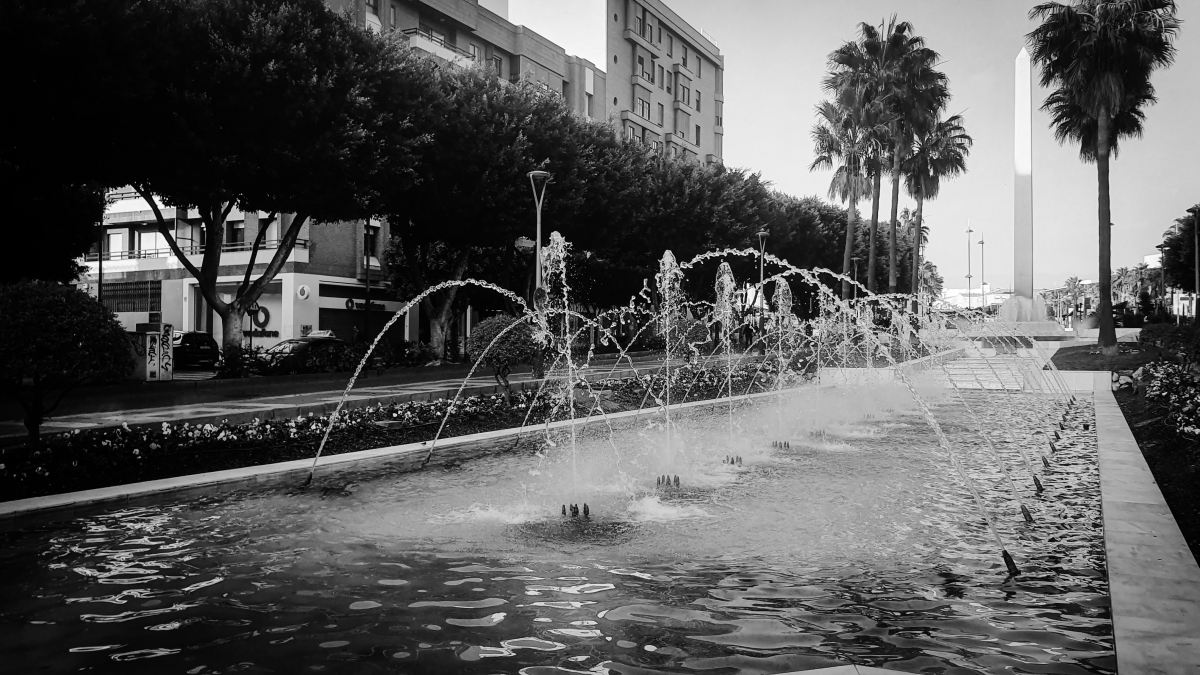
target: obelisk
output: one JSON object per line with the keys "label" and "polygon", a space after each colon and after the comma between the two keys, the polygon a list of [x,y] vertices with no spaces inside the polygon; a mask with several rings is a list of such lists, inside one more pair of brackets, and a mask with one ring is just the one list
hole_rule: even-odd
{"label": "obelisk", "polygon": [[1032,299],[1034,286],[1033,275],[1033,208],[1031,66],[1029,53],[1023,47],[1015,59],[1014,157],[1014,295]]}

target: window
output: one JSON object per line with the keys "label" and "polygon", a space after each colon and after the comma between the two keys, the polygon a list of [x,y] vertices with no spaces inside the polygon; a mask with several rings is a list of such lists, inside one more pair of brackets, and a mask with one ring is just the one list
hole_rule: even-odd
{"label": "window", "polygon": [[397,11],[394,5],[390,7],[390,25],[394,30],[397,26]]}
{"label": "window", "polygon": [[499,56],[493,56],[491,59],[491,67],[494,68],[495,72],[497,76],[502,76],[502,58]]}
{"label": "window", "polygon": [[106,252],[110,254],[122,251],[122,235],[118,232],[109,232],[106,237],[107,243]]}
{"label": "window", "polygon": [[631,140],[635,140],[637,137],[635,128],[633,126],[629,126],[626,130],[626,135],[627,139]]}
{"label": "window", "polygon": [[688,67],[689,57],[688,48],[686,44],[681,43],[681,62],[684,67]]}
{"label": "window", "polygon": [[586,100],[585,99],[586,110],[586,114],[589,118],[593,117],[593,94],[585,94]]}
{"label": "window", "polygon": [[644,36],[644,22],[642,17],[635,15],[634,22],[634,32],[640,36]]}
{"label": "window", "polygon": [[245,240],[245,231],[244,222],[238,222],[236,223],[228,223],[226,229],[226,244],[244,244]]}
{"label": "window", "polygon": [[690,88],[679,84],[677,87],[677,95],[676,99],[689,106],[690,108]]}
{"label": "window", "polygon": [[697,67],[696,71],[697,75],[697,79],[702,79],[702,67],[703,59],[697,54]]}
{"label": "window", "polygon": [[637,98],[637,114],[643,118],[649,120],[650,116],[650,106],[649,102],[642,98]]}
{"label": "window", "polygon": [[658,82],[660,90],[664,87],[665,78],[664,73],[664,67],[660,64],[658,67]]}
{"label": "window", "polygon": [[378,0],[365,0],[365,3],[367,14],[378,15],[377,9],[378,5]]}
{"label": "window", "polygon": [[715,152],[714,154],[718,157],[723,157],[723,135],[719,134],[715,134]]}
{"label": "window", "polygon": [[637,74],[646,79],[649,79],[646,73],[646,70],[644,57],[638,55],[637,60]]}
{"label": "window", "polygon": [[652,140],[652,146],[656,152],[661,152],[662,148],[662,142],[657,140]]}
{"label": "window", "polygon": [[700,145],[701,139],[701,125],[695,125],[695,143],[697,146]]}
{"label": "window", "polygon": [[701,112],[701,92],[697,91],[695,94],[695,108],[697,112]]}
{"label": "window", "polygon": [[468,44],[468,50],[470,54],[470,58],[474,61],[478,61],[480,55],[478,46],[474,44]]}
{"label": "window", "polygon": [[376,225],[369,223],[365,226],[364,239],[364,257],[372,257],[376,256],[376,245],[380,228]]}
{"label": "window", "polygon": [[660,23],[657,28],[657,42],[660,43],[662,42],[662,30],[661,23]]}
{"label": "window", "polygon": [[668,56],[673,56],[673,36],[669,35],[668,34],[667,51]]}
{"label": "window", "polygon": [[658,123],[661,127],[664,123],[664,117],[665,107],[663,103],[658,103]]}
{"label": "window", "polygon": [[718,100],[715,104],[716,108],[715,115],[715,122],[716,126],[721,127],[723,126],[723,103]]}

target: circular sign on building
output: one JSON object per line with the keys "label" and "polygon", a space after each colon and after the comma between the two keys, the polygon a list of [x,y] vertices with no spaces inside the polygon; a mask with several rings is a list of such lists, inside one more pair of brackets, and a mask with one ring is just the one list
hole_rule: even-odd
{"label": "circular sign on building", "polygon": [[355,304],[353,298],[346,298],[345,305],[346,309],[351,310],[355,309]]}

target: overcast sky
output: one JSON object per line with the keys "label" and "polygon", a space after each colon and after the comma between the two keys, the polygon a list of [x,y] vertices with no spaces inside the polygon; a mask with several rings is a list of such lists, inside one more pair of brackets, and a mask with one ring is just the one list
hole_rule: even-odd
{"label": "overcast sky", "polygon": [[[948,287],[964,287],[967,270],[967,222],[976,231],[970,241],[986,240],[986,278],[993,288],[1008,288],[1012,282],[1013,152],[1013,61],[1034,24],[1026,18],[1034,0],[666,0],[687,21],[712,35],[725,58],[725,164],[758,171],[779,189],[797,195],[825,195],[832,175],[827,171],[811,172],[813,109],[825,95],[820,86],[828,53],[855,35],[859,21],[876,23],[897,11],[940,54],[953,91],[950,113],[962,113],[975,143],[965,176],[944,185],[940,197],[926,206],[926,220],[932,231],[927,255],[939,266]],[[1154,252],[1163,232],[1200,196],[1200,0],[1182,0],[1178,10],[1183,21],[1175,66],[1154,76],[1159,103],[1148,109],[1144,138],[1126,141],[1112,166],[1113,268],[1135,265]],[[1039,287],[1057,287],[1066,277],[1097,278],[1097,190],[1095,166],[1080,163],[1077,148],[1056,144],[1045,113],[1034,110],[1035,284]],[[604,42],[604,0],[510,0],[510,18],[597,64],[607,63]],[[980,245],[971,244],[972,272],[979,283]],[[1047,92],[1035,89],[1034,104],[1039,107]],[[902,196],[902,208],[912,201]],[[869,212],[869,200],[859,206]]]}

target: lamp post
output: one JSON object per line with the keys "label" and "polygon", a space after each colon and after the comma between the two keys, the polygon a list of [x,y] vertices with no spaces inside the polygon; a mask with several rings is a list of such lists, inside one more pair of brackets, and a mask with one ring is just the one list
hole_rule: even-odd
{"label": "lamp post", "polygon": [[[364,238],[363,240],[365,280],[364,326],[364,338],[369,342],[371,338],[369,333],[370,325],[371,301],[371,254],[372,256],[371,244],[370,219],[364,220]],[[253,324],[251,328],[253,330]]]}
{"label": "lamp post", "polygon": [[1194,262],[1194,287],[1192,297],[1192,301],[1193,323],[1198,322],[1197,315],[1197,298],[1200,298],[1200,203],[1187,209],[1187,212],[1192,215]]}
{"label": "lamp post", "polygon": [[978,243],[981,248],[981,289],[982,295],[981,304],[981,308],[986,314],[987,302],[987,293],[985,268],[984,247],[985,241],[981,238]]}
{"label": "lamp post", "polygon": [[[536,235],[535,258],[535,292],[542,287],[541,259],[540,250],[542,245],[541,218],[543,200],[546,187],[551,180],[551,174],[541,170],[534,170],[527,173],[530,180],[536,206]],[[538,186],[539,181],[541,185],[541,190],[539,193]]]}
{"label": "lamp post", "polygon": [[[760,245],[760,278],[758,294],[762,308],[758,313],[758,333],[761,341],[763,334],[763,315],[766,311],[765,294],[765,242],[769,234],[767,230],[763,229],[757,233]],[[762,347],[764,358],[766,353],[766,345],[763,341]]]}
{"label": "lamp post", "polygon": [[968,257],[967,261],[968,271],[966,278],[968,282],[967,297],[967,309],[971,309],[971,282],[972,278],[971,269],[971,235],[974,231],[970,228],[969,219],[968,220],[968,229],[966,230],[968,247],[967,249]]}
{"label": "lamp post", "polygon": [[1160,311],[1163,311],[1163,301],[1165,294],[1165,259],[1166,251],[1170,248],[1164,244],[1160,244],[1155,247],[1160,251],[1159,269],[1160,271],[1160,291],[1158,301]]}

